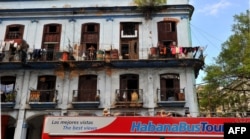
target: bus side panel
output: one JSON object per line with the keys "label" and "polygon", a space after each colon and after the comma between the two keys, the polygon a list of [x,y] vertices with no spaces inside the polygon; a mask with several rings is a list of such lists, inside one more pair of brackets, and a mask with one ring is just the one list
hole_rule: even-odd
{"label": "bus side panel", "polygon": [[[210,138],[189,138],[191,137],[187,138],[177,138],[161,137],[114,137],[110,136],[100,137],[92,137],[88,136],[84,137],[77,136],[79,137],[73,137],[75,136],[69,137],[68,136],[66,137],[62,136],[58,137],[52,136],[54,137],[50,137],[47,139],[212,139]],[[222,138],[211,138],[214,139],[224,139]]]}

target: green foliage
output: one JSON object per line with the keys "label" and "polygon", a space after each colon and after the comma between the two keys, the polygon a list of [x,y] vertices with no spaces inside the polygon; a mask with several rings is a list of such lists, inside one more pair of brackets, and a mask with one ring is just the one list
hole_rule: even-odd
{"label": "green foliage", "polygon": [[161,10],[160,6],[166,4],[167,2],[167,0],[134,0],[134,3],[138,6],[138,10],[139,10],[143,13],[146,20],[151,19],[152,13],[156,12]]}
{"label": "green foliage", "polygon": [[147,6],[159,6],[166,3],[168,1],[166,0],[134,0],[134,3],[138,5],[136,6],[142,6],[140,7]]}
{"label": "green foliage", "polygon": [[245,14],[241,13],[240,15],[236,15],[234,16],[235,20],[236,23],[232,26],[232,30],[234,34],[230,36],[228,40],[224,43],[222,45],[222,51],[219,56],[217,62],[218,65],[223,66],[224,71],[226,75],[230,75],[232,77],[241,77],[250,78],[250,25],[250,21],[249,12],[248,10]]}
{"label": "green foliage", "polygon": [[[234,16],[235,22],[232,27],[233,34],[222,44],[222,51],[216,59],[216,64],[206,66],[205,71],[207,76],[203,79],[207,84],[203,88],[199,95],[207,95],[212,96],[213,99],[208,103],[207,97],[201,99],[200,107],[209,109],[209,110],[213,111],[219,106],[227,107],[228,111],[232,112],[241,111],[245,111],[250,110],[247,106],[246,101],[250,100],[249,96],[243,94],[248,91],[249,93],[250,85],[250,25],[250,14],[247,9],[246,13],[242,13]],[[247,86],[247,88],[243,88],[240,86]]]}

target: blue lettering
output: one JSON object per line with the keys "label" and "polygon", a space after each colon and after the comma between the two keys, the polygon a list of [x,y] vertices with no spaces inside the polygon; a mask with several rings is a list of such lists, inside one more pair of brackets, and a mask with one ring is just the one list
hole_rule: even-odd
{"label": "blue lettering", "polygon": [[179,127],[180,127],[179,131],[181,132],[185,132],[186,130],[186,123],[185,122],[181,122],[180,124],[179,122]]}
{"label": "blue lettering", "polygon": [[179,125],[175,124],[173,124],[171,128],[171,131],[174,132],[179,132]]}
{"label": "blue lettering", "polygon": [[202,122],[200,123],[202,127],[201,131],[204,132],[205,132],[205,129],[207,122]]}
{"label": "blue lettering", "polygon": [[134,122],[136,121],[132,122],[131,131],[132,132],[223,132],[224,128],[223,124],[210,124],[207,122],[201,122],[197,124],[189,124],[185,122],[179,122],[179,124],[154,124],[153,121],[149,121],[148,123],[144,124],[141,123],[143,122]]}
{"label": "blue lettering", "polygon": [[214,131],[217,132],[223,132],[224,130],[224,125],[215,125],[214,127]]}
{"label": "blue lettering", "polygon": [[132,122],[131,131],[132,132],[133,132],[139,131],[140,133],[140,128],[141,122],[138,122],[138,125],[136,122]]}
{"label": "blue lettering", "polygon": [[211,132],[213,131],[213,126],[209,124],[206,126],[206,131]]}
{"label": "blue lettering", "polygon": [[192,126],[194,127],[193,131],[196,132],[200,132],[200,126],[201,128],[200,124],[196,124]]}
{"label": "blue lettering", "polygon": [[155,131],[155,125],[151,122],[153,121],[149,121],[148,125],[148,129],[146,130],[153,132],[151,131]]}
{"label": "blue lettering", "polygon": [[148,125],[146,124],[142,124],[139,130],[139,131],[144,132],[148,132]]}

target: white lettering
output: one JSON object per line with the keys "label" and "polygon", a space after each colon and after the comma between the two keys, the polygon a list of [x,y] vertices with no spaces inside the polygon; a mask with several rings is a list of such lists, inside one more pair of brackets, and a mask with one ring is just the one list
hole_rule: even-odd
{"label": "white lettering", "polygon": [[235,127],[235,133],[236,135],[239,130],[240,132],[240,128],[242,127]]}
{"label": "white lettering", "polygon": [[241,127],[241,134],[245,134],[243,133],[246,132],[246,127]]}
{"label": "white lettering", "polygon": [[243,133],[246,132],[246,127],[233,127],[235,128],[231,127],[230,128],[228,132],[228,134],[237,134],[239,131],[241,134],[245,134]]}
{"label": "white lettering", "polygon": [[233,127],[229,127],[231,128],[229,129],[228,134],[232,134],[230,133],[234,134],[234,130]]}

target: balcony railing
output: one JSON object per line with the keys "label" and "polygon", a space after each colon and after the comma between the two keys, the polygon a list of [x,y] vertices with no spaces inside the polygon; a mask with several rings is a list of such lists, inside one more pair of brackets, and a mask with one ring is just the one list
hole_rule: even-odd
{"label": "balcony railing", "polygon": [[143,90],[141,89],[116,89],[115,94],[116,98],[115,99],[115,105],[113,106],[118,107],[142,107],[143,105]]}
{"label": "balcony railing", "polygon": [[1,107],[4,108],[13,108],[15,105],[16,97],[16,93],[18,92],[14,91],[10,91],[12,92],[2,92],[1,97]]}
{"label": "balcony railing", "polygon": [[57,104],[57,99],[58,91],[53,89],[54,90],[32,90],[30,91],[29,104],[31,108],[55,108]]}
{"label": "balcony railing", "polygon": [[[29,49],[27,52],[23,51],[16,50],[14,47],[0,46],[1,49],[0,54],[0,62],[21,62],[23,58],[24,59],[30,62],[37,61],[80,61],[89,60],[93,61],[118,60],[122,60],[122,56],[119,56],[119,54],[120,50],[116,49],[113,49],[108,52],[101,49],[97,50],[82,50],[72,49],[68,51],[70,52],[41,49]],[[165,59],[169,58],[180,59],[197,59],[204,60],[203,54],[202,50],[198,48],[194,48],[190,47],[190,49],[186,48],[188,52],[177,53],[173,54],[171,52],[166,53],[164,49],[162,53],[162,50],[160,48],[156,47],[152,47],[152,48],[145,49],[145,48],[139,50],[138,54],[140,54],[143,60],[144,59]],[[15,44],[10,44],[13,45]]]}
{"label": "balcony railing", "polygon": [[100,90],[90,89],[85,89],[83,90],[73,90],[72,100],[72,104],[74,108],[97,108],[100,104]]}
{"label": "balcony railing", "polygon": [[185,103],[185,88],[181,89],[177,88],[163,88],[161,89],[157,89],[157,103],[159,106],[170,107],[184,107]]}

